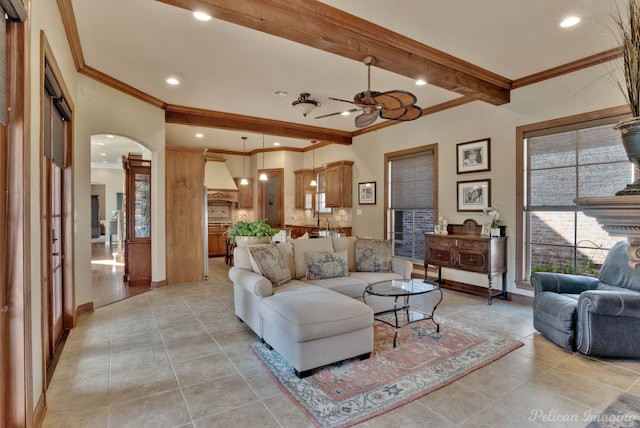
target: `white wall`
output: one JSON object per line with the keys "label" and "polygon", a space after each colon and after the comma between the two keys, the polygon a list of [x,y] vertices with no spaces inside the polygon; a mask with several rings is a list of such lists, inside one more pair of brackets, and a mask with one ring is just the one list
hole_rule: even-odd
{"label": "white wall", "polygon": [[105,196],[104,200],[105,212],[105,231],[108,237],[109,231],[109,222],[117,208],[117,202],[116,193],[124,193],[124,179],[125,177],[124,170],[119,169],[91,168],[91,184],[105,184]]}
{"label": "white wall", "polygon": [[[90,240],[83,237],[90,236],[90,208],[89,185],[91,176],[90,159],[90,146],[91,136],[95,134],[114,134],[128,137],[151,151],[152,171],[152,206],[151,210],[152,222],[152,282],[158,282],[166,280],[165,197],[165,140],[164,111],[158,108],[134,98],[79,74],[78,81],[75,123],[75,154],[74,158],[76,175],[75,200],[77,213],[76,270],[76,305],[92,301],[91,287]],[[89,278],[79,282],[78,278]]]}
{"label": "white wall", "polygon": [[[625,101],[613,80],[607,77],[611,68],[611,64],[591,68],[512,91],[510,103],[502,106],[494,106],[478,101],[412,121],[355,137],[352,149],[355,157],[354,183],[365,181],[376,181],[378,185],[378,203],[374,206],[358,206],[354,200],[354,210],[361,209],[362,215],[353,215],[354,234],[382,237],[384,226],[384,209],[380,192],[384,185],[384,153],[432,144],[438,144],[439,164],[438,174],[439,210],[438,215],[443,216],[451,223],[460,223],[470,217],[483,224],[488,220],[477,213],[457,212],[456,193],[457,181],[491,178],[491,204],[500,210],[503,224],[507,226],[508,242],[508,291],[520,294],[532,294],[515,288],[515,255],[516,187],[515,183],[516,139],[515,131],[517,126],[623,105]],[[456,144],[491,137],[491,171],[457,175],[456,170]],[[486,276],[445,270],[444,276],[458,281],[486,285]]]}

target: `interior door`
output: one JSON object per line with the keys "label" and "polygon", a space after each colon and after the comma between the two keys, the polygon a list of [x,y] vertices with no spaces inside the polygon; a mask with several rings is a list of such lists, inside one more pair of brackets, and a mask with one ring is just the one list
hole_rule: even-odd
{"label": "interior door", "polygon": [[260,181],[259,192],[259,215],[261,219],[266,217],[266,223],[273,228],[278,229],[284,227],[284,169],[273,169],[261,171],[267,173],[268,181]]}

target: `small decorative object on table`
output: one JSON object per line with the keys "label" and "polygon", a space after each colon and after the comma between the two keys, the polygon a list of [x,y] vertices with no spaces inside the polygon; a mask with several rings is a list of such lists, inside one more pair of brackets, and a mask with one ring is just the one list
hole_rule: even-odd
{"label": "small decorative object on table", "polygon": [[[483,209],[482,216],[491,216],[490,231],[490,237],[501,237],[500,223],[501,225],[500,218],[500,214],[497,208],[487,207]],[[483,225],[483,233],[486,231]]]}

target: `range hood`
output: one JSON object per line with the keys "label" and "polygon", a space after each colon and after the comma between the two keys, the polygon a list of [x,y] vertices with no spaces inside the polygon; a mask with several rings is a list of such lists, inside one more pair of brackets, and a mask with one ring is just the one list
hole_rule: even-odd
{"label": "range hood", "polygon": [[205,165],[205,185],[208,189],[225,190],[232,190],[237,191],[237,186],[227,167],[224,159],[207,157]]}

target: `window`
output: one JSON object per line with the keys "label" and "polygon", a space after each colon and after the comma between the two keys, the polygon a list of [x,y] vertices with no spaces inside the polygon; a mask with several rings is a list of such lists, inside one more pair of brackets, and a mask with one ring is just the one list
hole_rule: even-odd
{"label": "window", "polygon": [[559,126],[522,131],[521,151],[523,160],[522,179],[518,192],[524,192],[521,200],[523,216],[522,233],[523,245],[518,244],[518,279],[521,284],[525,283],[533,271],[547,271],[597,276],[598,270],[608,251],[619,238],[610,236],[599,226],[594,218],[584,215],[572,201],[577,197],[612,196],[632,181],[633,169],[626,156],[619,134],[613,127],[620,116],[606,116],[600,119],[586,121],[576,117]]}
{"label": "window", "polygon": [[436,165],[436,146],[429,146],[412,150],[386,154],[385,159],[387,174],[386,190],[387,222],[387,237],[392,240],[394,256],[420,262],[424,262],[424,233],[433,231],[435,213]]}

